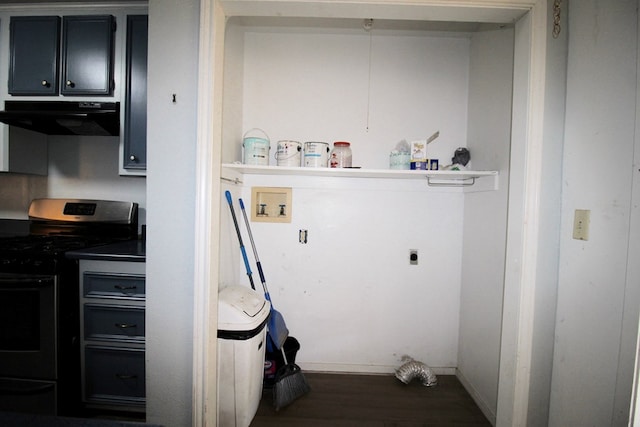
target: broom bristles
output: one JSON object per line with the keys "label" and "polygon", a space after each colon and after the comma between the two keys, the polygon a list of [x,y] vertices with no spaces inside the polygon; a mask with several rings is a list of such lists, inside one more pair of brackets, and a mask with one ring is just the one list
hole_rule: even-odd
{"label": "broom bristles", "polygon": [[310,387],[306,379],[299,366],[292,364],[287,364],[278,373],[273,390],[273,401],[276,411],[287,406],[299,398],[305,395],[310,391]]}

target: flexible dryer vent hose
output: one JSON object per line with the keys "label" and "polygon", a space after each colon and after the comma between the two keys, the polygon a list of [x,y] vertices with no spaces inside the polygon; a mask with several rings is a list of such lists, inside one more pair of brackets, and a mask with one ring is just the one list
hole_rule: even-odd
{"label": "flexible dryer vent hose", "polygon": [[396,370],[395,375],[399,380],[408,385],[414,378],[418,378],[423,385],[428,387],[437,385],[437,378],[430,368],[422,362],[416,361],[406,355],[401,359],[406,362]]}

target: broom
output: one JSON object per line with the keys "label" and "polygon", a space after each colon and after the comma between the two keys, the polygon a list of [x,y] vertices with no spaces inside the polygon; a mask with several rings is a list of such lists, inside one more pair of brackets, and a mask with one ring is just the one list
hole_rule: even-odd
{"label": "broom", "polygon": [[[272,343],[275,345],[276,349],[282,349],[289,333],[283,317],[280,312],[275,309],[268,290],[263,270],[261,265],[253,238],[247,214],[244,205],[243,201],[240,197],[239,202],[251,244],[262,285],[265,297],[265,298],[271,305],[268,323],[268,333]],[[268,348],[270,342],[268,341]]]}
{"label": "broom", "polygon": [[290,404],[299,398],[305,395],[310,391],[310,387],[301,369],[296,363],[288,363],[283,347],[282,352],[285,361],[285,365],[277,370],[275,382],[273,389],[273,403],[276,411],[277,411]]}
{"label": "broom", "polygon": [[[275,336],[274,344],[281,350],[284,360],[285,365],[278,369],[275,379],[273,390],[273,403],[277,411],[290,404],[310,391],[310,387],[299,366],[294,363],[288,363],[283,344],[289,334],[284,324],[284,320],[280,314],[271,305],[273,324],[269,323],[270,333]],[[238,199],[246,226],[266,298],[271,303],[271,299],[267,287],[265,278],[251,231],[250,225],[242,199]],[[280,330],[285,329],[281,332],[271,331],[272,327]]]}

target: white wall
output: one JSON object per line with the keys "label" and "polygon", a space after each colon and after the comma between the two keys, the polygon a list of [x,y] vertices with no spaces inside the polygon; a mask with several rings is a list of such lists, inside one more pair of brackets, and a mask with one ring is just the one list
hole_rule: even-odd
{"label": "white wall", "polygon": [[146,180],[142,177],[126,177],[118,175],[119,155],[118,149],[119,139],[115,137],[48,136],[48,175],[43,177],[19,174],[0,174],[0,216],[4,218],[26,219],[29,204],[33,198],[43,197],[60,198],[76,198],[118,200],[138,202],[140,211],[139,224],[146,223]]}
{"label": "white wall", "polygon": [[[251,206],[251,186],[269,185],[293,187],[292,224],[251,223],[259,255],[275,307],[283,313],[291,334],[302,343],[297,362],[306,370],[389,373],[402,364],[402,355],[408,355],[429,365],[440,373],[454,374],[457,356],[463,193],[428,192],[424,181],[342,180],[317,178],[245,176],[245,190],[233,192]],[[236,235],[222,252],[239,254]],[[409,249],[419,250],[419,265],[409,265]],[[308,244],[297,242],[300,228],[308,231]],[[249,287],[242,265],[241,283]],[[253,279],[260,290],[257,272]],[[250,253],[249,238],[243,239]]]}
{"label": "white wall", "polygon": [[[632,183],[638,181],[633,162],[635,136],[637,68],[637,1],[595,1],[573,2],[569,13],[569,43],[566,128],[565,138],[560,266],[555,348],[549,425],[627,425],[638,314],[637,276],[629,275],[628,265],[637,264],[637,259],[628,259],[630,240],[630,222],[637,224],[637,207],[632,206]],[[590,236],[588,241],[572,240],[573,213],[575,209],[591,209]]]}
{"label": "white wall", "polygon": [[[195,0],[155,0],[149,3],[148,126],[148,169],[147,300],[147,333],[146,337],[147,359],[147,422],[169,426],[189,426],[192,419],[192,387],[194,268],[194,227],[196,144],[197,67],[199,19],[199,2]],[[176,103],[172,102],[172,94],[176,94]]]}
{"label": "white wall", "polygon": [[[405,353],[432,366],[437,372],[454,373],[458,362],[462,244],[466,195],[458,190],[430,189],[424,181],[382,180],[245,175],[242,189],[230,185],[235,200],[241,195],[250,208],[251,186],[293,187],[293,218],[291,224],[251,223],[273,300],[302,346],[297,362],[308,370],[362,372],[393,372]],[[251,27],[244,33],[231,26],[227,56],[237,68],[227,68],[227,76],[245,76],[242,88],[232,78],[226,88],[244,99],[241,113],[233,109],[228,124],[237,123],[236,133],[226,133],[226,152],[235,152],[235,157],[226,161],[241,160],[241,134],[254,127],[264,128],[271,138],[273,151],[278,139],[351,141],[355,166],[388,169],[388,153],[401,139],[423,138],[440,129],[440,137],[428,149],[446,165],[457,147],[466,145],[469,86],[470,34],[411,31],[365,31],[357,27],[288,28]],[[509,85],[513,32],[509,31],[498,43],[482,42],[492,62],[497,50],[503,58],[492,76],[505,94],[501,116],[491,129],[497,141],[473,141],[482,168],[508,170],[511,91]],[[222,286],[239,281],[249,286],[226,204],[222,213]],[[475,94],[477,125],[488,118],[487,100],[496,101],[491,86]],[[493,220],[505,234],[505,185],[492,209],[499,211]],[[500,290],[492,304],[499,319],[490,332],[498,336],[489,352],[499,354]],[[408,265],[409,249],[419,249],[419,266]],[[497,197],[490,193],[474,194],[478,206]],[[308,230],[309,244],[298,243],[298,230]],[[489,381],[497,383],[496,369],[480,373],[492,377]],[[504,237],[491,240],[504,252]],[[504,256],[491,269],[503,270]],[[239,47],[244,55],[243,68],[237,57]],[[495,389],[485,400],[495,400]]]}
{"label": "white wall", "polygon": [[244,34],[244,82],[242,89],[243,107],[241,121],[223,144],[237,147],[234,160],[241,160],[241,135],[253,128],[263,129],[272,141],[271,164],[276,164],[273,154],[278,140],[289,139],[300,141],[351,141],[353,154],[353,166],[388,169],[390,152],[400,140],[424,139],[439,129],[440,137],[429,146],[429,156],[448,162],[456,148],[466,144],[466,125],[469,58],[469,34],[410,32],[380,30],[364,31],[357,22],[356,28],[275,28],[263,27],[249,28]]}
{"label": "white wall", "polygon": [[99,199],[131,201],[139,203],[139,224],[146,224],[146,179],[142,177],[126,177],[118,175],[118,167],[120,159],[118,149],[119,139],[115,137],[80,137],[66,138],[62,136],[49,136],[49,170],[47,178],[47,197]]}
{"label": "white wall", "polygon": [[[460,332],[458,348],[458,376],[490,420],[495,421],[496,414],[504,282],[504,271],[510,150],[510,139],[512,96],[514,30],[509,29],[501,31],[490,31],[473,34],[471,46],[469,113],[469,147],[475,166],[480,169],[494,169],[500,171],[500,185],[498,191],[466,194],[465,200],[462,262],[461,266],[462,282],[460,309]],[[492,100],[491,108],[487,108],[487,98]]]}

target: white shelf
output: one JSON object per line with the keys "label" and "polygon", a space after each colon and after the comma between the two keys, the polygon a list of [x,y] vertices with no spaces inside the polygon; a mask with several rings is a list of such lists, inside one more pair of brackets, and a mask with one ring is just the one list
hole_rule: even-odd
{"label": "white shelf", "polygon": [[[319,168],[297,167],[261,166],[238,164],[222,164],[223,171],[232,171],[237,174],[266,175],[316,176],[323,177],[340,177],[363,178],[428,180],[429,185],[438,186],[469,186],[474,184],[477,179],[493,177],[497,187],[498,171],[441,171],[374,169],[344,168]],[[235,180],[236,176],[230,177],[226,179]]]}

